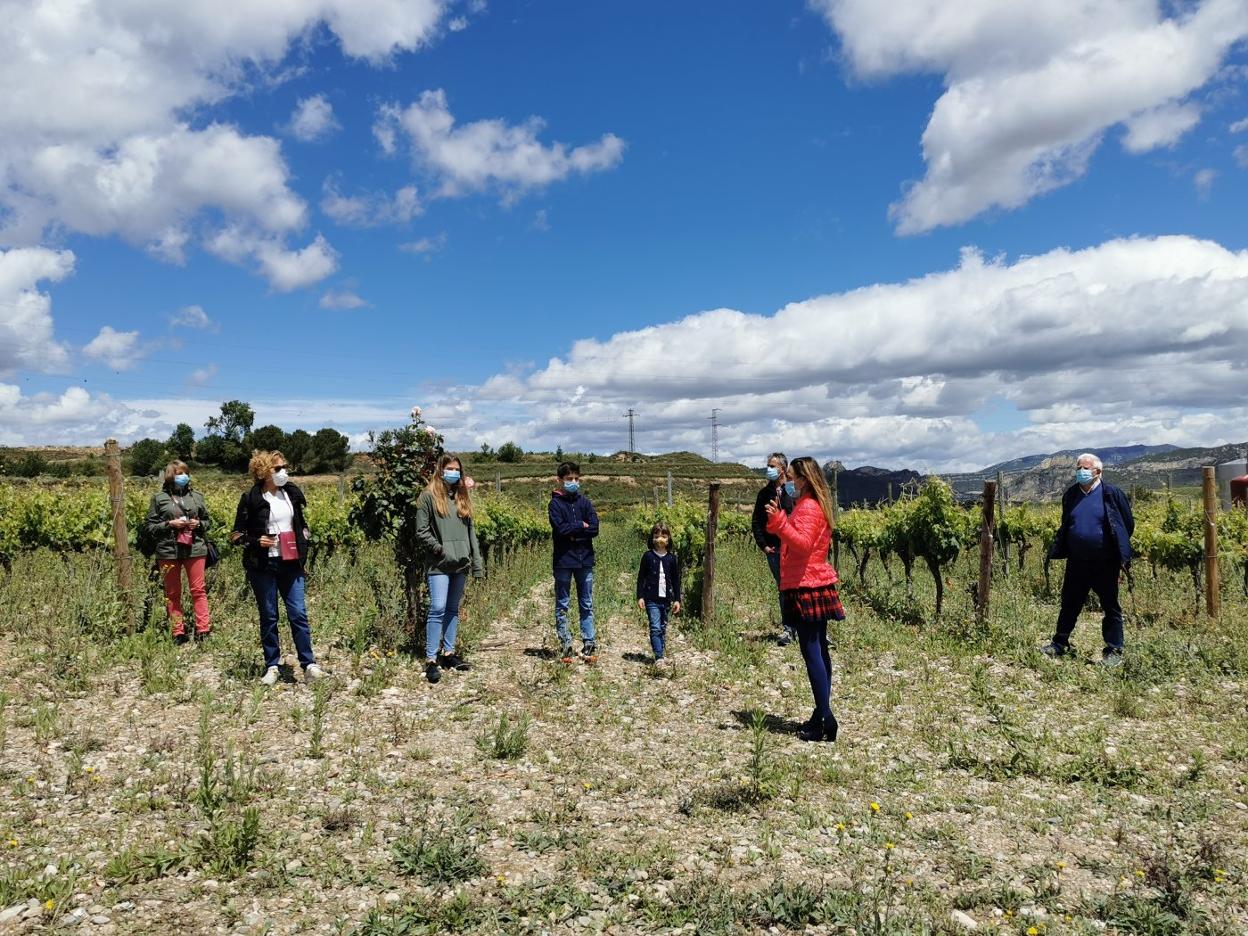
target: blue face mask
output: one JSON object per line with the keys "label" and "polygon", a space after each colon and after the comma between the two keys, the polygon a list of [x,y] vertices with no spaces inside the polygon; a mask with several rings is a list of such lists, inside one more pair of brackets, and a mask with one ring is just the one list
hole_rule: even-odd
{"label": "blue face mask", "polygon": [[797,495],[796,483],[792,481],[786,481],[783,486],[786,494],[790,497],[795,498]]}
{"label": "blue face mask", "polygon": [[444,470],[442,475],[443,481],[449,485],[455,485],[461,480],[461,472],[454,470]]}
{"label": "blue face mask", "polygon": [[188,486],[190,482],[190,476],[187,474],[176,474],[173,479],[176,486],[184,488]]}
{"label": "blue face mask", "polygon": [[769,481],[775,481],[779,479],[780,473],[778,469],[770,466],[766,467],[766,476]]}
{"label": "blue face mask", "polygon": [[1084,485],[1090,484],[1094,478],[1094,472],[1092,469],[1080,468],[1076,472],[1076,479],[1079,484]]}
{"label": "blue face mask", "polygon": [[570,480],[562,482],[563,489],[566,493],[573,494],[577,493],[580,488],[580,483],[576,480]]}

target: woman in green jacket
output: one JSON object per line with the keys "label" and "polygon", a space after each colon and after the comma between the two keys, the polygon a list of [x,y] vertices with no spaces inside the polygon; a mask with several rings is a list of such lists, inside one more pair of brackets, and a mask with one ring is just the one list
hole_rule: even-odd
{"label": "woman in green jacket", "polygon": [[184,569],[193,600],[196,639],[203,639],[212,632],[204,579],[207,553],[207,533],[211,523],[203,495],[191,488],[188,467],[183,461],[172,461],[165,467],[162,490],[152,497],[145,523],[147,534],[157,543],[155,557],[163,579],[167,610],[175,642],[184,642],[188,639],[182,608],[182,573]]}
{"label": "woman in green jacket", "polygon": [[433,684],[441,678],[440,668],[463,670],[469,667],[456,652],[456,638],[459,621],[459,609],[469,573],[477,579],[485,574],[473,520],[473,507],[469,491],[470,479],[464,478],[460,458],[445,453],[439,460],[432,478],[418,499],[415,535],[425,553],[430,599],[426,633],[426,677]]}

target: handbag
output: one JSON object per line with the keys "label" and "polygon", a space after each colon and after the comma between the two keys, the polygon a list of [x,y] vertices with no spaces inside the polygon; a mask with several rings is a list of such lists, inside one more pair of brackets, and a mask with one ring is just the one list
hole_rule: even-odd
{"label": "handbag", "polygon": [[298,560],[299,556],[297,542],[294,531],[278,533],[280,557],[283,561]]}
{"label": "handbag", "polygon": [[206,540],[206,555],[205,568],[211,568],[217,564],[220,560],[220,554],[215,544],[210,540]]}

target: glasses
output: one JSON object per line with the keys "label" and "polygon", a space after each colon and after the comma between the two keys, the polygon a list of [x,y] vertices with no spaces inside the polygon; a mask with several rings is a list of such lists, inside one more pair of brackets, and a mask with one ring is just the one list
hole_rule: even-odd
{"label": "glasses", "polygon": [[285,464],[274,465],[272,470],[275,471],[286,470],[288,466]]}

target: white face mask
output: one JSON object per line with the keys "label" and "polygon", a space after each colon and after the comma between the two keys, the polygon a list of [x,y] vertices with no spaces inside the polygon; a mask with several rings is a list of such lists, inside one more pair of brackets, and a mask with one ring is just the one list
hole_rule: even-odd
{"label": "white face mask", "polygon": [[272,476],[274,484],[279,487],[283,487],[288,483],[289,477],[287,470],[275,471]]}

